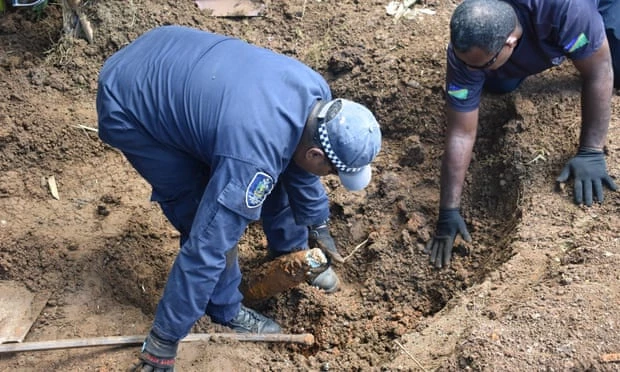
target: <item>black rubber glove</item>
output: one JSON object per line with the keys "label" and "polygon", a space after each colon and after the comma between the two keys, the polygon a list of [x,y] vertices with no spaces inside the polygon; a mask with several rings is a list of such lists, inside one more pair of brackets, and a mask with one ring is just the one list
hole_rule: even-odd
{"label": "black rubber glove", "polygon": [[328,221],[324,222],[316,225],[309,226],[309,237],[312,242],[316,242],[319,248],[335,262],[340,263],[344,262],[344,258],[338,253],[334,239],[330,236],[328,225]]}
{"label": "black rubber glove", "polygon": [[144,343],[142,349],[139,362],[128,370],[132,372],[174,372],[174,367],[176,355],[177,354],[178,342],[174,343],[164,340],[159,337],[151,330]]}
{"label": "black rubber glove", "polygon": [[608,174],[606,168],[606,163],[603,151],[583,147],[578,150],[578,154],[567,162],[556,182],[566,182],[572,173],[574,180],[574,199],[576,204],[580,204],[584,203],[588,206],[591,206],[593,201],[593,191],[595,196],[599,203],[603,202],[603,184],[607,185],[613,191],[618,190],[612,178]]}
{"label": "black rubber glove", "polygon": [[427,245],[424,252],[430,255],[430,262],[439,268],[446,266],[450,263],[454,242],[458,232],[466,242],[470,242],[471,238],[466,225],[462,217],[458,208],[441,208],[437,222],[435,235]]}

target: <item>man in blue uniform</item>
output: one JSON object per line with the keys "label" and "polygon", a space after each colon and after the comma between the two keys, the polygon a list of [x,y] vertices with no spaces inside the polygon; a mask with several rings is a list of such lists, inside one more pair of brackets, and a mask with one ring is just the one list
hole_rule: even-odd
{"label": "man in blue uniform", "polygon": [[619,87],[620,67],[620,0],[602,0],[598,7],[594,0],[465,0],[455,9],[450,22],[451,42],[448,48],[446,81],[447,99],[447,135],[441,169],[440,208],[435,234],[425,249],[430,255],[430,260],[437,268],[449,264],[455,238],[458,233],[468,242],[471,238],[459,210],[464,178],[471,159],[478,121],[478,111],[482,89],[498,94],[515,90],[525,78],[560,64],[570,58],[582,77],[582,126],[578,152],[567,164],[558,178],[558,182],[566,182],[571,175],[574,179],[574,199],[577,204],[591,205],[594,197],[599,202],[603,202],[603,184],[615,191],[616,186],[608,174],[603,150],[610,120],[610,105],[615,74],[615,86]]}
{"label": "man in blue uniform", "polygon": [[[131,164],[152,185],[152,200],[157,201],[170,222],[180,231],[180,251],[173,265],[150,332],[144,344],[138,369],[164,371],[173,369],[178,343],[205,313],[215,322],[229,326],[238,332],[277,333],[281,329],[276,322],[242,305],[242,295],[238,289],[241,278],[237,257],[236,244],[251,221],[262,219],[270,253],[273,257],[299,249],[307,249],[309,234],[333,261],[342,261],[328,229],[329,208],[327,196],[318,176],[336,173],[347,190],[362,190],[371,179],[370,163],[381,149],[381,131],[373,114],[362,105],[343,99],[333,99],[326,81],[316,72],[296,60],[230,37],[177,26],[166,26],[149,31],[108,59],[101,70],[97,100],[100,139],[121,150]],[[338,289],[338,279],[331,267],[310,283],[329,292]]]}

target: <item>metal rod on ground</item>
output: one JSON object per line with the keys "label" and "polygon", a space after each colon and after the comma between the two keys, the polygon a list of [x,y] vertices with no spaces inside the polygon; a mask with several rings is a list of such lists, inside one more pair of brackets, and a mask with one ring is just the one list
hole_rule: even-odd
{"label": "metal rod on ground", "polygon": [[[0,353],[5,353],[27,351],[34,351],[101,346],[140,345],[144,342],[145,336],[138,335],[134,336],[119,336],[101,337],[77,339],[67,339],[47,341],[31,342],[0,344]],[[180,341],[182,342],[201,341],[206,341],[218,339],[228,339],[237,341],[256,342],[274,342],[297,343],[308,345],[314,344],[314,336],[311,334],[265,334],[240,333],[203,333],[201,334],[190,334]]]}

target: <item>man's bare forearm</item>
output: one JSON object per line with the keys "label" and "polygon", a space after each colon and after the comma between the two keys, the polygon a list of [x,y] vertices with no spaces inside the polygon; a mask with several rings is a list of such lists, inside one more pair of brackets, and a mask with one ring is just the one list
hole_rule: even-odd
{"label": "man's bare forearm", "polygon": [[444,153],[442,158],[440,196],[440,208],[456,208],[460,206],[461,195],[466,174],[472,157],[472,153],[475,140],[478,116],[478,110],[466,113],[461,113],[448,109],[448,126]]}
{"label": "man's bare forearm", "polygon": [[605,81],[584,81],[582,89],[582,95],[581,99],[582,109],[582,122],[580,138],[580,147],[587,147],[602,150],[605,144],[610,120],[610,107],[611,101],[613,76],[611,76]]}
{"label": "man's bare forearm", "polygon": [[611,104],[611,99],[613,91],[613,72],[611,58],[607,42],[605,41],[599,50],[590,57],[582,61],[575,61],[574,64],[580,72],[582,77],[581,107],[582,117],[582,122],[579,146],[600,150],[602,150],[605,144],[610,120]]}

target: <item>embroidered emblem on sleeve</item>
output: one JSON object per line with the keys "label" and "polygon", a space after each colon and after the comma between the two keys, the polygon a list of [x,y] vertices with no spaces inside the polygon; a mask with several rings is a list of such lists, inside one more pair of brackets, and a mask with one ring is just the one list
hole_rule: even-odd
{"label": "embroidered emblem on sleeve", "polygon": [[257,172],[249,184],[246,190],[245,200],[247,208],[255,208],[260,206],[271,192],[274,187],[274,183],[272,177],[265,173],[261,172]]}
{"label": "embroidered emblem on sleeve", "polygon": [[584,46],[588,44],[589,42],[588,38],[587,37],[584,33],[582,33],[574,39],[564,48],[567,53],[571,53]]}
{"label": "embroidered emblem on sleeve", "polygon": [[453,97],[458,99],[463,100],[468,98],[468,93],[469,93],[468,89],[459,87],[453,84],[449,84],[448,90],[448,94]]}

